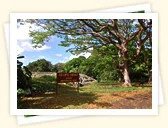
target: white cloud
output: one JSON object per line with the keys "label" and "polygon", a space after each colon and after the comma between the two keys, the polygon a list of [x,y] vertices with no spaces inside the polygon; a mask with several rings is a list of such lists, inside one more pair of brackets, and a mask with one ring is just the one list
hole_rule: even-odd
{"label": "white cloud", "polygon": [[89,52],[84,52],[86,53],[82,53],[77,56],[83,56],[87,58],[92,54]]}
{"label": "white cloud", "polygon": [[17,47],[17,55],[22,54],[24,51],[23,47],[22,49],[18,44]]}
{"label": "white cloud", "polygon": [[70,60],[69,59],[68,57],[64,57],[63,59],[58,62],[63,63],[65,63]]}
{"label": "white cloud", "polygon": [[73,59],[74,58],[78,58],[79,56],[83,56],[87,58],[92,54],[88,52],[84,52],[86,53],[82,53],[78,55],[72,55],[72,53],[69,57],[65,57],[61,60],[58,62],[64,63],[68,61]]}
{"label": "white cloud", "polygon": [[34,24],[26,23],[23,25],[19,25],[17,29],[17,35],[16,35],[18,40],[32,39],[29,35],[30,31],[36,30],[39,31],[45,31],[42,29],[43,28]]}
{"label": "white cloud", "polygon": [[21,59],[21,62],[23,62],[24,66],[28,65],[30,63],[38,60],[39,59],[45,59],[46,57],[41,55],[40,56],[36,56],[31,58],[27,58],[25,55],[25,58]]}
{"label": "white cloud", "polygon": [[28,24],[21,25],[18,27],[17,32],[17,54],[20,54],[24,52],[25,51],[40,51],[52,48],[46,45],[44,45],[38,48],[34,48],[32,44],[32,39],[29,35],[29,31],[32,30],[37,29],[35,30],[40,30],[40,28],[34,25],[27,23]]}
{"label": "white cloud", "polygon": [[56,57],[62,57],[62,54],[57,54],[59,53],[55,54]]}
{"label": "white cloud", "polygon": [[29,35],[30,25],[31,24],[26,24],[24,25],[20,25],[17,29],[17,33],[16,36],[17,34],[17,39],[20,40],[31,39]]}
{"label": "white cloud", "polygon": [[83,57],[88,58],[91,54],[92,50],[93,52],[93,47],[92,47],[88,49],[88,52],[84,52],[77,55],[72,55],[69,57],[70,59],[77,58],[80,56],[85,56]]}
{"label": "white cloud", "polygon": [[69,57],[69,61],[70,60],[74,58],[78,58],[80,56],[85,56],[83,57],[87,58],[92,54],[89,52],[83,52],[85,53],[81,53],[78,55],[72,55]]}
{"label": "white cloud", "polygon": [[48,49],[52,48],[46,45],[40,46],[42,47],[36,47],[38,48],[33,47],[32,43],[31,45],[31,40],[27,40],[29,39],[25,40],[18,40],[17,43],[17,54],[20,54],[24,52],[25,51],[40,51]]}
{"label": "white cloud", "polygon": [[33,50],[41,51],[44,50],[52,48],[46,45],[41,46],[43,47],[37,48],[33,48]]}

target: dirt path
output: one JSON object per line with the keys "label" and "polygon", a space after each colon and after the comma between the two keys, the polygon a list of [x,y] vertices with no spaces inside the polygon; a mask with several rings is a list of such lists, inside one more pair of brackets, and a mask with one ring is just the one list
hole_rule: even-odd
{"label": "dirt path", "polygon": [[63,93],[59,95],[57,95],[53,92],[47,92],[49,93],[35,95],[32,97],[22,97],[22,99],[20,103],[21,104],[21,108],[27,108],[46,109],[52,109],[65,108],[72,109],[70,108],[88,109],[108,108],[113,109],[150,109],[152,106],[152,94],[151,90],[140,90],[136,91],[123,92],[103,93],[94,94],[90,93],[73,93],[75,92],[69,94]]}
{"label": "dirt path", "polygon": [[133,91],[131,92],[117,92],[110,94],[106,94],[100,95],[98,100],[92,104],[89,105],[88,108],[103,108],[120,109],[151,109],[152,107],[152,95],[151,91]]}

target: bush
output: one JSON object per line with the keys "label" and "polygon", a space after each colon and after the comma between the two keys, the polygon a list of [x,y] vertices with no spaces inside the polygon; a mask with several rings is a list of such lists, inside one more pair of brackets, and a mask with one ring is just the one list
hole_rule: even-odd
{"label": "bush", "polygon": [[48,81],[52,82],[56,81],[56,77],[47,75],[45,75],[39,78],[38,79],[42,81],[47,81],[48,83]]}
{"label": "bush", "polygon": [[33,78],[32,81],[32,88],[33,92],[40,93],[42,93],[50,91],[55,91],[56,89],[56,78],[54,76],[50,76],[46,75],[44,76],[43,76],[39,78]]}

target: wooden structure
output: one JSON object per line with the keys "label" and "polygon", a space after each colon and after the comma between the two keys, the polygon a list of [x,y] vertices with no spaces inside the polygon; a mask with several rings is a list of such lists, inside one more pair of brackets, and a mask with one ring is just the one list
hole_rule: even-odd
{"label": "wooden structure", "polygon": [[57,73],[57,83],[62,83],[75,82],[79,82],[79,73]]}

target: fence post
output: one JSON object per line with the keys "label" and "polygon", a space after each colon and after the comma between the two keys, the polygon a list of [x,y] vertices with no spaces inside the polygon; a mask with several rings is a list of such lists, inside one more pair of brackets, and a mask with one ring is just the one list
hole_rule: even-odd
{"label": "fence post", "polygon": [[78,81],[77,88],[78,94],[79,92],[79,87],[80,85]]}

